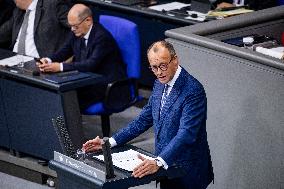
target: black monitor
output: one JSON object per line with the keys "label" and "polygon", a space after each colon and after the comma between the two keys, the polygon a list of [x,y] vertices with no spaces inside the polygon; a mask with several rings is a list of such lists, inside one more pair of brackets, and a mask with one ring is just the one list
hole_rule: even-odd
{"label": "black monitor", "polygon": [[191,10],[194,11],[204,13],[209,13],[207,12],[211,10],[211,5],[212,5],[210,1],[211,0],[191,0]]}

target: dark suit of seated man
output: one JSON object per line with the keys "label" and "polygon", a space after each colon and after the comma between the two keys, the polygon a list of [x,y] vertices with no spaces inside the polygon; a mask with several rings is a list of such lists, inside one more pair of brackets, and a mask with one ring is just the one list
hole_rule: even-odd
{"label": "dark suit of seated man", "polygon": [[13,10],[15,6],[14,2],[11,0],[0,0],[0,25],[1,25],[8,20],[11,16],[13,12]]}
{"label": "dark suit of seated man", "polygon": [[[143,109],[139,116],[126,127],[119,131],[109,140],[112,147],[116,145],[122,145],[138,136],[153,126],[155,133],[155,153],[158,157],[154,160],[146,159],[140,156],[141,162],[134,170],[132,176],[139,178],[156,172],[160,169],[167,169],[173,166],[181,166],[186,172],[183,177],[171,179],[162,179],[160,182],[161,189],[205,189],[213,179],[213,171],[207,138],[206,127],[207,102],[205,92],[201,83],[187,72],[186,70],[179,66],[178,58],[172,45],[164,40],[153,44],[148,51],[148,59],[150,64],[150,68],[157,78],[154,84],[153,91],[148,103]],[[102,139],[96,137],[95,139],[87,141],[83,146],[83,150],[87,152],[94,151],[102,148]]]}
{"label": "dark suit of seated man", "polygon": [[[13,13],[13,9],[15,8],[15,5],[13,1],[11,0],[0,0],[0,26],[5,22],[11,17]],[[1,43],[0,41],[0,48],[8,48],[11,42],[11,39]]]}
{"label": "dark suit of seated man", "polygon": [[[68,21],[73,33],[66,42],[64,46],[57,52],[48,58],[42,58],[41,60],[45,64],[38,64],[41,71],[44,72],[55,72],[75,70],[86,72],[92,72],[100,74],[104,76],[100,83],[93,86],[89,86],[78,91],[78,94],[80,109],[83,110],[93,103],[100,101],[104,98],[107,83],[111,82],[118,79],[122,79],[126,77],[126,73],[119,49],[112,35],[101,25],[93,21],[91,10],[86,6],[82,4],[75,4],[70,10],[68,14]],[[73,55],[73,60],[69,63],[64,61]]]}
{"label": "dark suit of seated man", "polygon": [[13,14],[0,28],[0,44],[7,43],[9,42],[9,49],[20,54],[24,54],[29,56],[38,57],[48,56],[58,50],[63,44],[69,32],[69,27],[67,21],[67,14],[70,8],[70,0],[14,0],[16,7],[13,12]]}

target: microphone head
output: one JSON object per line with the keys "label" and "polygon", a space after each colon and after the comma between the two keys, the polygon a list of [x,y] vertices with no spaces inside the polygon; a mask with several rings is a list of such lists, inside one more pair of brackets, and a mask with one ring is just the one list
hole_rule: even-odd
{"label": "microphone head", "polygon": [[190,15],[192,16],[190,17],[194,18],[197,18],[199,16],[195,13],[194,13]]}

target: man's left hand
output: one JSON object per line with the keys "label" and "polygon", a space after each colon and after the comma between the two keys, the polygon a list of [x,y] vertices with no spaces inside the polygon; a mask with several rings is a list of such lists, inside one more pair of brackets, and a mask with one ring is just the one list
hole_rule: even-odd
{"label": "man's left hand", "polygon": [[138,158],[142,160],[143,162],[134,169],[132,174],[134,177],[138,177],[141,178],[147,175],[152,174],[157,172],[160,167],[157,164],[155,160],[150,160],[145,158],[140,155],[138,155]]}
{"label": "man's left hand", "polygon": [[56,72],[60,72],[60,63],[56,62],[51,63],[43,64],[39,65],[40,71],[45,72],[54,72],[52,73]]}

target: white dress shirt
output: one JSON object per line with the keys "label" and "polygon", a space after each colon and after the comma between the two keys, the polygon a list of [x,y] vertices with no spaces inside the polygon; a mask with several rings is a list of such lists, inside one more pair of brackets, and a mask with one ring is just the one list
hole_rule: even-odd
{"label": "white dress shirt", "polygon": [[86,46],[87,46],[89,37],[90,35],[90,33],[92,29],[93,25],[92,24],[90,28],[89,29],[89,30],[84,37],[85,39]]}
{"label": "white dress shirt", "polygon": [[179,76],[181,71],[181,67],[179,65],[178,68],[172,80],[167,83],[169,85],[168,94],[166,95],[169,95],[176,81]]}
{"label": "white dress shirt", "polygon": [[244,6],[244,0],[234,0],[234,4],[237,6]]}
{"label": "white dress shirt", "polygon": [[[25,47],[26,55],[29,56],[35,57],[39,58],[39,54],[36,48],[34,38],[34,25],[36,9],[37,4],[38,0],[33,0],[31,4],[29,5],[28,10],[30,10],[31,11],[29,15],[28,21],[27,34],[26,33]],[[22,27],[21,28],[18,34],[15,45],[14,44],[13,52],[18,52],[18,48],[19,38],[21,33]]]}

